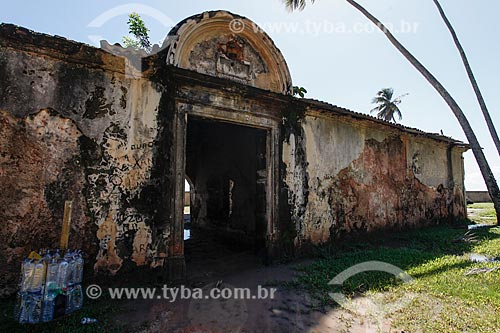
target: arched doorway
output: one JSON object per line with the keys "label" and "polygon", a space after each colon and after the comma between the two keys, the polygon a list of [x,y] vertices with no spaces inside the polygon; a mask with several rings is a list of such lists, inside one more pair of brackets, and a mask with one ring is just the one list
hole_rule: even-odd
{"label": "arched doorway", "polygon": [[[171,278],[179,278],[185,268],[185,259],[192,255],[191,246],[196,239],[195,228],[210,230],[199,235],[215,234],[219,245],[226,238],[237,244],[246,244],[248,249],[261,251],[263,256],[274,255],[277,248],[278,231],[280,130],[284,110],[288,104],[292,86],[291,78],[284,58],[271,39],[262,30],[256,31],[254,23],[247,19],[224,11],[202,13],[185,20],[172,29],[164,43],[166,63],[171,82],[175,82],[175,89],[171,89],[169,103],[173,116],[171,156],[174,166],[172,173],[171,204],[175,209],[169,217],[174,223],[170,228],[168,261]],[[190,237],[184,241],[185,178],[189,178],[192,183],[190,190]],[[231,28],[231,22],[236,18],[242,21],[246,28],[236,33]],[[198,146],[206,142],[212,144],[212,148],[193,153]],[[192,144],[194,132],[209,132]],[[213,170],[213,174],[203,174],[204,165]],[[206,156],[207,151],[218,158],[213,160]],[[215,167],[225,168],[224,173]]]}
{"label": "arched doorway", "polygon": [[184,250],[189,273],[189,264],[200,266],[205,264],[216,271],[218,266],[232,264],[225,258],[239,256],[238,265],[244,261],[251,262],[259,261],[263,263],[266,259],[267,209],[266,203],[268,175],[267,154],[267,144],[268,130],[193,116],[188,116],[186,136],[186,179],[189,179],[190,190],[189,223],[186,217],[187,206],[185,206]]}

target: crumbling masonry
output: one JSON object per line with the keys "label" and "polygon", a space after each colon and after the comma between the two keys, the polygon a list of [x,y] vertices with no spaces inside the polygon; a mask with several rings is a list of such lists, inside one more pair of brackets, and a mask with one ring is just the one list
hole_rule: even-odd
{"label": "crumbling masonry", "polygon": [[[181,277],[184,271],[183,214],[185,178],[192,182],[191,204],[192,224],[208,230],[247,241],[271,258],[341,238],[348,234],[365,233],[385,228],[400,229],[465,218],[463,153],[468,146],[450,138],[392,124],[318,101],[297,99],[290,96],[292,82],[285,60],[267,34],[253,30],[254,24],[245,18],[221,11],[205,13],[184,20],[171,31],[162,48],[147,56],[104,43],[100,49],[64,39],[41,34],[8,24],[0,25],[0,259],[1,274],[0,292],[7,294],[14,290],[21,259],[32,250],[57,246],[65,200],[74,200],[71,246],[84,249],[89,255],[89,265],[95,272],[115,275],[139,268],[167,273],[171,279]],[[239,33],[232,32],[228,24],[234,19],[240,19],[248,27]]]}

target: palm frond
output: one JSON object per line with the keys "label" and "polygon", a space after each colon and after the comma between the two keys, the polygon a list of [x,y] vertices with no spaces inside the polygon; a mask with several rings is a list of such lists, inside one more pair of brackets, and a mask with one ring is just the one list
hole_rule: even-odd
{"label": "palm frond", "polygon": [[377,103],[381,104],[379,103],[388,103],[391,101],[384,97],[376,96],[378,97],[373,98],[372,102],[373,104]]}
{"label": "palm frond", "polygon": [[[308,0],[283,0],[284,3],[287,9],[291,10],[289,11],[298,10],[302,10],[306,7],[307,1]],[[316,1],[314,0],[310,0],[311,3],[313,3]]]}
{"label": "palm frond", "polygon": [[408,95],[410,94],[408,93],[404,93],[406,94],[401,95],[396,98],[395,98],[393,102],[396,104],[400,104],[403,97],[407,96]]}
{"label": "palm frond", "polygon": [[404,94],[394,99],[393,100],[394,92],[393,88],[384,88],[377,92],[377,96],[373,98],[372,103],[378,105],[369,112],[377,112],[377,117],[384,120],[392,122],[397,122],[396,117],[400,120],[402,119],[402,115],[400,110],[398,106],[401,102],[401,98],[409,94]]}
{"label": "palm frond", "polygon": [[379,96],[386,98],[387,100],[391,100],[393,96],[394,92],[393,88],[385,88],[381,90],[376,94]]}
{"label": "palm frond", "polygon": [[370,113],[377,112],[381,110],[384,106],[385,105],[380,104],[382,105],[379,105],[374,108],[370,110]]}
{"label": "palm frond", "polygon": [[396,108],[394,113],[397,115],[399,120],[402,120],[402,115],[400,110],[398,109],[400,108]]}

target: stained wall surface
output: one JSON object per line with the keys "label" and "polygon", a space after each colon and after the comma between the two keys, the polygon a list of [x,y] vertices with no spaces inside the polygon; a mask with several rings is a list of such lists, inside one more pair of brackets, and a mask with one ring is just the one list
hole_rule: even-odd
{"label": "stained wall surface", "polygon": [[295,244],[299,246],[304,243],[320,244],[353,232],[370,232],[378,229],[389,228],[401,229],[450,220],[458,220],[466,217],[464,201],[462,149],[453,143],[435,140],[421,135],[412,135],[399,130],[361,120],[354,123],[350,117],[321,114],[312,107],[305,115],[298,130],[289,136],[283,147],[283,161],[286,166],[285,180],[291,202],[292,218],[296,233]]}
{"label": "stained wall surface", "polygon": [[158,180],[152,173],[153,160],[159,137],[157,118],[161,94],[158,87],[148,80],[125,76],[125,60],[81,44],[30,33],[23,29],[4,25],[0,42],[0,186],[2,190],[0,218],[2,225],[0,232],[0,265],[3,277],[1,289],[8,293],[17,277],[21,260],[29,251],[57,247],[59,240],[65,200],[74,200],[74,207],[70,238],[70,247],[84,249],[91,258],[90,263],[95,271],[114,274],[126,264],[152,267],[161,266],[166,254],[168,231],[156,224],[161,197],[155,190]]}
{"label": "stained wall surface", "polygon": [[[190,116],[211,118],[214,130],[220,127],[219,121],[254,127],[247,135],[239,133],[225,151],[215,149],[224,142],[223,130],[212,136],[213,156],[219,159],[241,147],[223,166],[234,160],[247,163],[239,168],[244,175],[223,174],[239,183],[250,180],[251,185],[242,196],[235,197],[235,205],[240,205],[242,220],[248,216],[262,224],[240,223],[232,218],[236,229],[264,234],[266,246],[275,248],[274,256],[287,251],[298,252],[308,244],[321,244],[349,234],[363,233],[383,228],[406,228],[465,218],[462,153],[468,146],[448,138],[394,125],[330,105],[290,96],[291,81],[286,63],[268,36],[253,30],[234,35],[226,26],[236,17],[251,25],[250,20],[225,12],[211,12],[189,18],[173,29],[161,50],[149,56],[107,44],[106,51],[56,37],[38,34],[13,25],[0,25],[0,262],[0,294],[15,292],[21,260],[31,251],[58,246],[65,200],[73,200],[74,207],[70,238],[70,247],[84,249],[87,254],[87,271],[111,276],[141,269],[161,274],[183,268],[182,226],[183,190],[186,165],[188,177],[203,177],[202,165],[190,170],[190,154],[186,142]],[[211,156],[205,150],[198,160],[209,160]],[[244,211],[245,201],[250,202],[251,212]],[[168,265],[174,258],[180,265]]]}

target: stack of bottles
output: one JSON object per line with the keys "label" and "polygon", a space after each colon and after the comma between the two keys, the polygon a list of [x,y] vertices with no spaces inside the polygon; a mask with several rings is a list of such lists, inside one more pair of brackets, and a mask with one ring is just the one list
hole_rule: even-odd
{"label": "stack of bottles", "polygon": [[31,255],[23,261],[21,269],[20,289],[17,296],[17,301],[15,315],[18,322],[23,324],[28,323],[32,324],[42,322],[47,322],[53,319],[72,312],[81,309],[83,305],[82,279],[83,275],[83,267],[84,263],[81,251],[67,251],[63,254],[58,250],[47,250],[43,257],[39,255]]}

